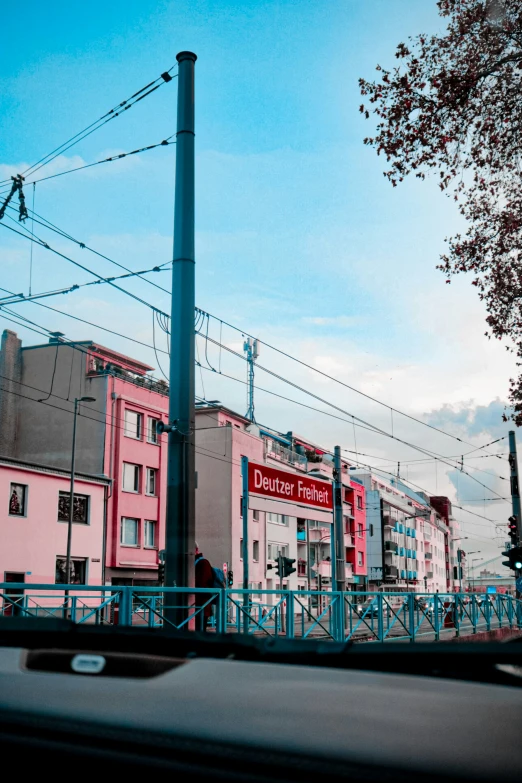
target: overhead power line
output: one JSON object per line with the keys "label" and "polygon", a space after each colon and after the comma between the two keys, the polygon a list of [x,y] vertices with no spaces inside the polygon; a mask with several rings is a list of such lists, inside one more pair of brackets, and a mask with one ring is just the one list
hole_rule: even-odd
{"label": "overhead power line", "polygon": [[92,167],[105,163],[117,161],[129,156],[137,154],[163,146],[169,146],[177,143],[169,140],[174,137],[171,136],[166,139],[158,143],[137,149],[126,153],[122,153],[88,164],[69,169],[65,171],[27,182],[26,184],[36,184],[51,179]]}
{"label": "overhead power line", "polygon": [[33,174],[59,156],[88,136],[132,107],[163,85],[178,75],[171,76],[171,71],[177,66],[172,66],[171,68],[133,94],[128,98],[122,101],[96,120],[41,158],[34,164],[23,171],[22,175],[25,179],[29,174]]}
{"label": "overhead power line", "polygon": [[[409,414],[404,413],[381,401],[320,370],[275,346],[260,340],[260,343],[289,359],[355,392],[389,409],[393,414],[394,412],[442,434],[452,438],[459,442],[472,447],[472,451],[483,450],[487,447],[504,439],[505,436],[496,439],[483,446],[476,447],[475,444],[470,443],[458,437],[439,428],[429,424]],[[227,326],[237,332],[250,337],[254,336],[215,315],[196,308],[196,312],[208,318],[212,318],[221,324]],[[84,245],[51,224],[53,230],[57,231],[77,244]],[[148,281],[165,292],[170,295],[171,292],[167,289],[153,283],[153,281]],[[122,266],[105,255],[97,254],[109,261],[121,267]],[[498,454],[486,454],[490,456],[501,458]],[[169,319],[168,315],[164,314]]]}

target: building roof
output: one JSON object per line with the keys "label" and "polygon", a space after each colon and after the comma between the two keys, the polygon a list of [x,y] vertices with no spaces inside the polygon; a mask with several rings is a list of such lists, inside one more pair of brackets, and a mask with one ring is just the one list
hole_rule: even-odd
{"label": "building roof", "polygon": [[[47,465],[0,456],[0,467],[5,466],[9,466],[22,469],[26,469],[38,472],[62,476],[69,478],[71,474],[70,471]],[[82,479],[109,485],[111,483],[111,479],[105,476],[85,473],[75,472],[75,478]]]}
{"label": "building roof", "polygon": [[63,341],[52,338],[50,341],[44,344],[39,344],[21,347],[23,351],[41,348],[47,348],[59,345],[67,347],[81,346],[89,349],[94,354],[107,361],[121,366],[139,375],[144,375],[155,368],[138,360],[106,347],[95,341],[90,340],[82,341]]}

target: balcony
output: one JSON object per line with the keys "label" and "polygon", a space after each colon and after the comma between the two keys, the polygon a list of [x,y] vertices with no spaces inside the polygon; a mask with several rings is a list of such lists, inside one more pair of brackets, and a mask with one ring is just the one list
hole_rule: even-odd
{"label": "balcony", "polygon": [[395,541],[388,540],[384,542],[384,551],[396,554],[398,550],[398,545]]}
{"label": "balcony", "polygon": [[346,563],[345,566],[345,578],[348,579],[352,579],[353,577],[353,568],[351,563]]}
{"label": "balcony", "polygon": [[395,526],[395,520],[392,519],[391,516],[387,515],[383,515],[383,524],[384,528],[394,528]]}
{"label": "balcony", "polygon": [[355,545],[353,538],[353,536],[349,533],[345,533],[344,536],[344,546],[347,547],[354,547]]}
{"label": "balcony", "polygon": [[297,573],[298,577],[302,577],[307,576],[307,565],[305,560],[301,559],[299,559],[297,565]]}
{"label": "balcony", "polygon": [[306,530],[298,530],[297,533],[297,541],[302,543],[306,542]]}
{"label": "balcony", "polygon": [[309,529],[310,541],[312,543],[318,543],[321,539],[324,541],[329,541],[331,533],[330,528],[319,528],[315,527]]}
{"label": "balcony", "polygon": [[433,572],[426,572],[425,576],[426,576],[427,579],[433,579]]}
{"label": "balcony", "polygon": [[344,502],[343,507],[343,514],[350,517],[350,518],[354,519],[353,506],[353,504]]}
{"label": "balcony", "polygon": [[433,553],[431,552],[425,552],[424,555],[426,560],[432,560],[433,558]]}
{"label": "balcony", "polygon": [[331,578],[332,574],[332,566],[331,561],[322,560],[314,567],[317,574],[322,577]]}
{"label": "balcony", "polygon": [[384,573],[385,579],[397,579],[398,577],[398,568],[394,566],[389,565],[385,565],[384,568]]}
{"label": "balcony", "polygon": [[306,471],[307,467],[307,460],[305,456],[298,453],[276,441],[269,438],[265,438],[264,441],[265,446],[264,450],[266,459],[268,457],[274,460],[288,464]]}

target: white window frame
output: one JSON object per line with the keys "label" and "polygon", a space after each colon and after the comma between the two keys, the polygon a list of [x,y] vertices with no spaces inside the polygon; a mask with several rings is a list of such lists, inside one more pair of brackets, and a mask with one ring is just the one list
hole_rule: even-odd
{"label": "white window frame", "polygon": [[267,560],[274,561],[276,560],[278,556],[289,557],[289,544],[281,542],[267,542]]}
{"label": "white window frame", "polygon": [[[130,408],[125,408],[124,413],[124,436],[137,440],[142,440],[143,424],[143,414]],[[136,427],[134,428],[134,424],[131,425],[128,421],[128,414],[132,414],[136,416]],[[136,434],[132,434],[135,428]]]}
{"label": "white window frame", "polygon": [[157,430],[157,425],[160,420],[154,417],[149,416],[147,420],[147,442],[151,444],[157,445],[159,442],[159,438]]}
{"label": "white window frame", "polygon": [[[122,516],[120,526],[120,542],[122,546],[135,548],[139,548],[139,525],[140,521],[139,518],[123,517]],[[136,522],[136,544],[128,543],[123,539],[125,538],[124,533],[125,527],[124,522],[129,521]]]}
{"label": "white window frame", "polygon": [[284,515],[273,512],[267,512],[266,521],[272,524],[275,524],[287,527],[289,526],[290,519],[290,515]]}
{"label": "white window frame", "polygon": [[[134,463],[123,462],[122,473],[122,491],[126,492],[130,492],[135,494],[139,494],[140,490],[140,480],[141,466]],[[131,468],[134,469],[133,481],[131,483],[133,488],[129,488],[126,484],[126,476],[130,471]]]}
{"label": "white window frame", "polygon": [[[144,520],[144,548],[151,549],[157,549],[157,520]],[[153,533],[153,543],[151,544],[147,542],[147,531],[152,527]]]}
{"label": "white window frame", "polygon": [[[146,490],[145,494],[152,497],[157,497],[157,479],[158,471],[156,468],[146,467]],[[153,492],[150,491],[150,483],[151,477],[153,480]]]}

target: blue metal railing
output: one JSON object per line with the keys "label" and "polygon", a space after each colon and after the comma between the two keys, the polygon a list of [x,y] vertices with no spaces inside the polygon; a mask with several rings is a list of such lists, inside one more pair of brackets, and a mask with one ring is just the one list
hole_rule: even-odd
{"label": "blue metal railing", "polygon": [[[508,595],[462,594],[439,594],[313,591],[173,588],[156,587],[55,585],[0,583],[0,616],[65,617],[76,623],[160,628],[170,626],[185,630],[201,628],[205,616],[209,628],[219,633],[232,632],[291,638],[367,641],[401,641],[436,640],[502,628],[522,629],[522,602]],[[165,609],[179,607],[184,603],[176,600],[182,595],[189,595],[189,608],[177,626],[165,617]]]}

